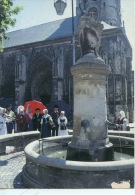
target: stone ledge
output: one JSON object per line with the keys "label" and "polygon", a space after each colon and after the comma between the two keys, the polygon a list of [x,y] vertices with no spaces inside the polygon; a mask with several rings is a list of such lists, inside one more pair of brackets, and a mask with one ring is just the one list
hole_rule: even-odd
{"label": "stone ledge", "polygon": [[33,131],[29,132],[24,132],[11,134],[1,135],[0,138],[0,143],[8,140],[16,139],[20,137],[24,137],[25,136],[26,137],[38,135],[38,137],[40,133],[37,131]]}
{"label": "stone ledge", "polygon": [[6,146],[11,146],[15,147],[16,150],[19,151],[23,150],[25,147],[27,145],[33,141],[37,140],[38,139],[39,139],[40,132],[36,131],[33,131],[29,132],[24,132],[11,134],[3,135],[0,136],[0,154],[5,153],[6,151]]}
{"label": "stone ledge", "polygon": [[112,135],[121,136],[134,138],[134,132],[132,131],[133,132],[129,131],[119,131],[113,130],[109,130],[108,133],[108,135]]}
{"label": "stone ledge", "polygon": [[[38,140],[29,144],[25,149],[25,153],[26,159],[28,159],[32,161],[37,164],[41,164],[39,165],[44,166],[56,167],[62,169],[78,170],[93,171],[101,171],[105,169],[106,170],[124,170],[125,168],[129,169],[134,167],[134,159],[125,160],[121,161],[122,160],[115,161],[97,162],[90,162],[72,161],[68,161],[67,159],[66,164],[64,159],[62,159],[48,158],[47,156],[43,156],[34,151],[34,148],[39,145],[39,141]],[[44,139],[44,140],[49,141],[67,140],[72,139],[72,136],[70,135],[68,136],[63,136],[65,137],[60,136],[52,138],[51,137],[49,138]],[[135,139],[131,138],[121,137],[121,142],[124,142],[125,138],[126,138],[127,141],[133,145]],[[115,140],[118,142],[120,137],[111,135],[110,137],[109,135],[110,141]]]}
{"label": "stone ledge", "polygon": [[[112,130],[108,130],[108,135],[114,135],[128,137],[132,137],[133,138],[135,134],[134,131],[118,131]],[[68,133],[69,135],[73,135],[73,130],[72,129],[68,129]]]}

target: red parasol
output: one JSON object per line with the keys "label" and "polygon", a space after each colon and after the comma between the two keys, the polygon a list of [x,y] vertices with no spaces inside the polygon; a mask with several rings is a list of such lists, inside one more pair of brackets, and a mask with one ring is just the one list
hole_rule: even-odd
{"label": "red parasol", "polygon": [[31,109],[31,113],[34,114],[35,113],[35,109],[38,108],[40,109],[40,113],[43,114],[43,109],[47,109],[46,108],[40,101],[33,100],[31,101],[25,102],[24,107],[25,112],[26,112],[29,105]]}

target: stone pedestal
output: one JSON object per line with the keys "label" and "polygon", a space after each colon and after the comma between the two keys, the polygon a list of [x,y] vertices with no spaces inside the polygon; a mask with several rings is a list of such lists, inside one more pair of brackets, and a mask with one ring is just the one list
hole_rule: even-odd
{"label": "stone pedestal", "polygon": [[103,60],[99,57],[97,57],[94,53],[90,53],[85,55],[80,59],[77,62],[71,69],[71,72],[74,78],[74,117],[73,136],[72,141],[73,142],[69,143],[67,154],[67,160],[84,161],[98,161],[113,160],[113,150],[112,145],[109,141],[107,130],[107,126],[106,121],[107,117],[106,96],[106,78],[109,73],[109,68],[105,65]]}

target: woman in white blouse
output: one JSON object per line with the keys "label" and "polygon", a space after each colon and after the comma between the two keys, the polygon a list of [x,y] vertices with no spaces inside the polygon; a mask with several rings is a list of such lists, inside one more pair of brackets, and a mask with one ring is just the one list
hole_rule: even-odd
{"label": "woman in white blouse", "polygon": [[58,119],[59,128],[58,129],[58,136],[61,136],[68,135],[67,123],[67,119],[65,115],[65,111],[61,111],[60,116]]}
{"label": "woman in white blouse", "polygon": [[44,114],[41,119],[41,130],[42,128],[41,133],[41,138],[50,137],[51,137],[51,128],[50,124],[52,121],[52,117],[48,114],[48,110],[46,109],[44,109],[43,112]]}
{"label": "woman in white blouse", "polygon": [[5,114],[6,110],[5,108],[0,107],[0,135],[4,135],[7,134],[6,120],[6,117],[3,115],[7,115]]}

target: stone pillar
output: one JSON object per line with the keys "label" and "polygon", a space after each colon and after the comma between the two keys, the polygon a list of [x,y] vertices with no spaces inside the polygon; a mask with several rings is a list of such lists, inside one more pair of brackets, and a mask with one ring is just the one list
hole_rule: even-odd
{"label": "stone pillar", "polygon": [[0,98],[2,94],[1,87],[2,89],[2,76],[3,78],[2,73],[2,60],[0,56]]}
{"label": "stone pillar", "polygon": [[17,106],[18,107],[20,103],[19,102],[19,58],[17,58],[15,66],[15,110],[17,110]]}
{"label": "stone pillar", "polygon": [[107,130],[107,116],[106,93],[106,83],[107,77],[109,73],[109,67],[105,64],[104,60],[100,58],[98,54],[103,26],[99,21],[92,17],[88,15],[85,15],[80,18],[79,23],[78,32],[79,30],[79,39],[82,51],[82,55],[83,57],[78,60],[75,65],[71,67],[71,72],[73,76],[74,84],[74,104],[73,135],[72,142],[68,144],[67,156],[67,160],[84,161],[105,161],[113,159],[113,149],[112,145],[109,141]]}
{"label": "stone pillar", "polygon": [[112,145],[109,141],[106,122],[107,117],[106,96],[106,77],[109,72],[108,66],[106,66],[101,58],[97,57],[93,54],[88,54],[87,57],[85,56],[78,61],[75,66],[71,67],[71,72],[74,78],[74,116],[73,123],[74,121],[73,128],[73,137],[72,141],[69,145],[67,159],[80,160],[84,159],[78,159],[79,156],[83,156],[80,158],[84,158],[85,161],[98,161],[109,160],[109,158],[112,158],[112,151],[108,153],[108,148],[112,147]]}
{"label": "stone pillar", "polygon": [[53,101],[58,100],[62,100],[63,98],[63,83],[64,71],[63,73],[64,67],[64,59],[63,50],[61,47],[59,51],[58,49],[56,52],[56,57],[53,64],[53,84],[52,95],[52,99]]}
{"label": "stone pillar", "polygon": [[19,79],[19,92],[20,90],[19,97],[19,101],[21,105],[23,105],[25,100],[25,88],[26,82],[25,84],[26,78],[26,57],[27,56],[23,55],[22,54],[20,63],[19,66],[20,64],[19,69],[19,76],[20,74]]}
{"label": "stone pillar", "polygon": [[16,65],[15,68],[15,99],[16,109],[19,105],[23,105],[24,104],[25,96],[25,88],[26,72],[26,58],[23,54],[21,57],[20,55],[17,59]]}
{"label": "stone pillar", "polygon": [[[123,93],[124,100],[123,104],[125,112],[127,112],[127,79],[124,75],[123,80],[123,89],[124,95]],[[128,119],[129,119],[129,118],[128,117]]]}
{"label": "stone pillar", "polygon": [[58,79],[54,77],[53,76],[52,87],[52,101],[58,100]]}

